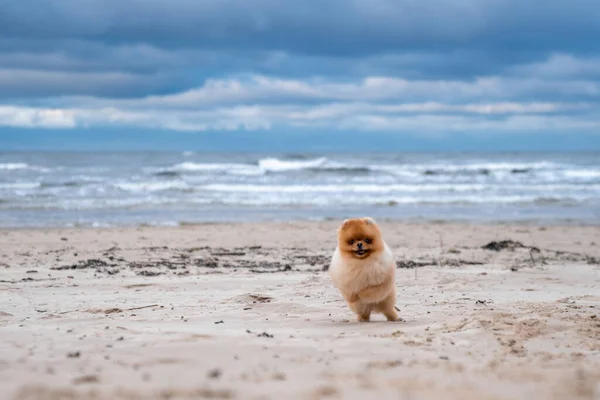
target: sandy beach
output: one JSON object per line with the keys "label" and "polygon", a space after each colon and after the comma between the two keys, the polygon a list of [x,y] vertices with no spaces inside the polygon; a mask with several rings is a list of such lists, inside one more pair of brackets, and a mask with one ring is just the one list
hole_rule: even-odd
{"label": "sandy beach", "polygon": [[357,323],[324,271],[335,246],[337,221],[320,222],[207,224],[165,228],[143,227],[136,228],[0,229],[0,385],[3,399],[301,399],[341,398],[424,399],[600,399],[600,226],[480,225],[449,223],[382,223],[383,236],[397,256],[398,305],[403,322],[388,323],[378,314],[371,323]]}

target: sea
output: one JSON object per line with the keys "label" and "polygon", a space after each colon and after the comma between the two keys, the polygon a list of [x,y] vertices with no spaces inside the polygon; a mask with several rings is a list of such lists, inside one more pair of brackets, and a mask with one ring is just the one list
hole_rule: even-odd
{"label": "sea", "polygon": [[600,153],[348,153],[316,154],[205,153],[190,152],[0,152],[0,227],[34,227],[175,225],[216,222],[314,220],[340,219],[357,216],[371,216],[377,219],[403,221],[529,222],[533,223],[600,224]]}

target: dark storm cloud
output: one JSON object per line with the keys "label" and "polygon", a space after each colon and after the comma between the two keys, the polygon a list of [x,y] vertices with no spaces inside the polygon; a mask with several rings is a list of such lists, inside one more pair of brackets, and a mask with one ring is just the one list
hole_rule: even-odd
{"label": "dark storm cloud", "polygon": [[23,39],[69,39],[121,43],[146,43],[170,48],[175,47],[282,50],[307,54],[344,54],[361,55],[417,49],[440,50],[450,48],[484,49],[488,46],[499,48],[543,49],[557,51],[595,51],[597,39],[600,35],[600,9],[594,0],[565,1],[470,0],[448,1],[444,0],[414,1],[362,0],[350,2],[341,0],[288,2],[276,0],[221,0],[203,1],[181,0],[64,0],[60,1],[29,0],[25,1],[4,1],[0,7],[0,36]]}
{"label": "dark storm cloud", "polygon": [[[125,73],[133,77],[130,85],[107,81],[103,91],[97,91],[95,86],[71,88],[67,85],[63,94],[81,94],[122,96],[128,86],[132,87],[131,96],[180,90],[201,84],[210,77],[244,73],[283,76],[328,76],[341,78],[374,75],[399,76],[412,79],[446,79],[532,72],[518,67],[527,64],[542,64],[555,54],[566,53],[575,57],[594,57],[598,55],[597,39],[600,35],[600,8],[595,1],[581,0],[576,3],[561,1],[470,0],[392,1],[381,0],[284,2],[277,0],[225,0],[203,1],[181,0],[59,0],[0,1],[0,68],[7,70],[24,69],[37,71]],[[151,76],[160,73],[170,79],[172,85],[143,83],[140,74]],[[23,96],[36,95],[35,89],[23,81]],[[0,86],[0,97],[14,96],[14,91]]]}

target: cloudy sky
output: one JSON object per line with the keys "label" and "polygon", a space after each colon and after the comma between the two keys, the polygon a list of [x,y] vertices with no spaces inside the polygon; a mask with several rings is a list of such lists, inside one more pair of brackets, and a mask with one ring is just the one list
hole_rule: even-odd
{"label": "cloudy sky", "polygon": [[148,147],[265,148],[334,149],[377,148],[527,149],[600,148],[600,2],[596,0],[420,0],[286,1],[276,0],[0,0],[0,146],[7,148]]}

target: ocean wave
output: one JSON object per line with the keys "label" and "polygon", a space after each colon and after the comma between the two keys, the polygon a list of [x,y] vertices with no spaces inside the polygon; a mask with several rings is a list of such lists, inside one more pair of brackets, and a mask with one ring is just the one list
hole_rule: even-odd
{"label": "ocean wave", "polygon": [[114,222],[118,225],[130,221],[142,223],[157,220],[251,219],[271,215],[315,217],[326,215],[339,216],[350,210],[401,219],[406,215],[441,215],[451,219],[465,214],[506,219],[538,216],[542,219],[566,216],[588,223],[598,223],[600,204],[600,162],[597,154],[424,154],[357,154],[273,153],[206,155],[200,152],[180,153],[129,153],[104,155],[44,153],[38,154],[3,153],[0,162],[0,224],[16,225],[84,221]]}
{"label": "ocean wave", "polygon": [[138,209],[159,207],[166,209],[173,207],[178,207],[182,205],[193,206],[219,204],[219,202],[209,199],[191,199],[186,202],[172,197],[164,196],[146,195],[148,196],[99,198],[54,198],[43,201],[16,201],[13,199],[5,199],[4,203],[0,204],[0,209],[5,210],[60,210],[64,211],[83,210],[129,209]]}
{"label": "ocean wave", "polygon": [[426,176],[445,175],[481,175],[486,176],[501,173],[508,173],[517,175],[522,174],[528,174],[534,172],[536,168],[526,167],[504,168],[479,168],[468,166],[462,166],[460,167],[452,166],[436,168],[429,168],[421,171],[421,174]]}
{"label": "ocean wave", "polygon": [[315,194],[308,196],[285,196],[277,195],[273,196],[227,197],[216,200],[211,204],[220,204],[230,206],[241,206],[284,207],[288,206],[305,207],[374,206],[415,205],[481,205],[485,204],[496,205],[524,205],[528,204],[541,206],[548,205],[569,205],[593,200],[591,196],[576,196],[572,195],[558,196],[518,195],[491,195],[487,196],[471,195],[422,196],[408,195],[370,196],[351,195],[325,196]]}
{"label": "ocean wave", "polygon": [[72,181],[66,181],[64,182],[43,182],[39,184],[40,189],[41,188],[58,188],[62,187],[69,188],[82,186],[83,184],[82,182]]}
{"label": "ocean wave", "polygon": [[441,165],[446,169],[452,171],[471,170],[471,171],[475,170],[502,171],[524,171],[537,170],[560,169],[565,167],[561,164],[544,161],[542,162],[531,162],[525,163],[521,162],[517,163],[509,162],[491,162],[481,163],[459,164],[455,164]]}
{"label": "ocean wave", "polygon": [[396,191],[413,192],[428,191],[426,192],[445,191],[481,191],[491,188],[487,185],[479,184],[464,185],[442,184],[421,185],[401,184],[380,185],[360,184],[336,184],[314,185],[263,185],[241,184],[209,184],[196,187],[200,190],[220,192],[255,193],[345,193],[351,192],[366,193],[387,193]]}
{"label": "ocean wave", "polygon": [[125,182],[113,183],[112,186],[120,190],[128,192],[152,192],[173,190],[186,191],[191,190],[191,188],[188,184],[183,181],[153,181],[151,182]]}
{"label": "ocean wave", "polygon": [[413,176],[411,177],[423,176],[466,175],[481,175],[486,176],[500,174],[527,174],[539,171],[558,171],[565,166],[551,162],[511,163],[501,162],[495,163],[476,163],[466,164],[444,163],[412,164],[390,165],[375,165],[371,167],[374,171],[380,171],[399,176]]}
{"label": "ocean wave", "polygon": [[0,163],[0,171],[7,171],[28,170],[32,170],[42,172],[47,172],[51,170],[48,168],[43,167],[39,166],[35,166],[25,163],[19,162],[15,162],[17,163]]}
{"label": "ocean wave", "polygon": [[350,164],[333,161],[325,157],[321,157],[314,159],[290,160],[283,160],[275,158],[266,158],[258,161],[258,166],[263,172],[268,173],[289,172],[306,170],[318,172],[356,173],[366,173],[374,171],[370,166],[358,164]]}
{"label": "ocean wave", "polygon": [[157,177],[172,178],[179,177],[180,175],[180,173],[176,171],[164,170],[163,171],[159,171],[152,174]]}
{"label": "ocean wave", "polygon": [[232,163],[211,163],[185,162],[157,170],[151,170],[155,176],[169,177],[187,173],[211,173],[244,176],[257,176],[276,173],[285,173],[305,170],[326,172],[349,173],[363,173],[372,171],[369,166],[357,165],[350,165],[331,161],[324,157],[320,158],[303,160],[283,160],[276,158],[266,158],[260,159],[254,164]]}
{"label": "ocean wave", "polygon": [[25,163],[0,163],[0,170],[12,170],[27,169],[31,166]]}
{"label": "ocean wave", "polygon": [[200,185],[194,188],[198,190],[221,192],[254,193],[329,193],[333,194],[353,192],[360,193],[379,193],[402,192],[416,193],[421,192],[491,192],[498,189],[515,192],[524,191],[557,192],[561,191],[568,193],[578,191],[596,192],[600,197],[600,184],[589,185],[563,184],[506,184],[500,188],[495,184],[476,183],[462,184],[443,183],[405,184],[324,184],[302,185],[275,185],[253,184],[223,184]]}
{"label": "ocean wave", "polygon": [[379,164],[363,162],[352,163],[335,161],[325,157],[307,159],[303,158],[283,159],[272,157],[257,159],[256,164],[244,163],[203,163],[188,161],[157,170],[153,170],[154,175],[164,177],[176,176],[183,173],[211,173],[246,176],[258,176],[267,174],[290,173],[302,171],[325,172],[343,174],[362,174],[366,173],[385,174],[400,177],[418,178],[424,176],[479,176],[503,174],[524,175],[541,171],[557,172],[567,167],[560,164],[549,162],[512,163],[508,162],[466,163],[388,164]]}
{"label": "ocean wave", "polygon": [[23,190],[42,189],[65,188],[75,188],[96,183],[103,183],[99,178],[89,178],[83,177],[81,178],[76,178],[72,180],[59,181],[23,182],[0,182],[0,190]]}
{"label": "ocean wave", "polygon": [[282,160],[275,158],[265,158],[258,161],[258,166],[262,171],[271,172],[280,172],[310,169],[318,169],[324,167],[329,162],[327,158],[321,156],[321,158],[305,160]]}
{"label": "ocean wave", "polygon": [[593,179],[600,178],[600,170],[586,169],[579,169],[575,170],[573,169],[569,169],[562,172],[566,177],[570,178],[583,179]]}
{"label": "ocean wave", "polygon": [[316,207],[337,208],[345,206],[378,206],[451,205],[473,206],[494,205],[528,205],[541,207],[548,206],[563,206],[570,207],[588,202],[593,202],[596,197],[570,194],[558,195],[541,195],[537,194],[525,195],[485,195],[462,193],[439,195],[394,194],[367,196],[360,194],[335,194],[337,195],[310,193],[305,195],[285,193],[266,194],[249,196],[241,193],[237,195],[210,197],[176,198],[169,196],[158,196],[152,195],[115,198],[80,198],[76,199],[56,197],[42,201],[26,201],[4,198],[0,206],[0,210],[95,210],[118,209],[150,209],[158,207],[165,212],[172,210],[191,210],[201,206],[250,207],[260,207],[275,208],[296,207],[305,208]]}
{"label": "ocean wave", "polygon": [[427,169],[423,171],[422,170],[422,174],[427,176],[438,175],[490,175],[491,171],[488,169],[460,169],[456,170],[438,169]]}
{"label": "ocean wave", "polygon": [[40,187],[40,183],[38,182],[8,182],[4,183],[0,183],[0,190],[6,189],[11,190],[22,190],[35,189]]}
{"label": "ocean wave", "polygon": [[183,162],[168,168],[162,169],[156,172],[165,174],[172,173],[200,172],[232,174],[241,175],[261,175],[262,173],[256,165],[229,163],[207,163]]}

